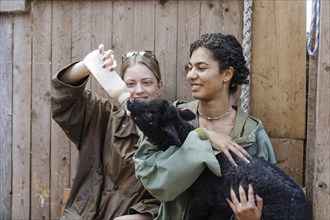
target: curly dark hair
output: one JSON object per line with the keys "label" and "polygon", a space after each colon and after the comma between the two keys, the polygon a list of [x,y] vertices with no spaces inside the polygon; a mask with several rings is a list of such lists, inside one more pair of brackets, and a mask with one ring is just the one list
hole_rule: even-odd
{"label": "curly dark hair", "polygon": [[236,92],[239,85],[250,83],[248,79],[249,72],[248,68],[245,66],[246,62],[243,54],[241,45],[234,36],[230,35],[224,35],[220,33],[213,33],[209,34],[203,34],[197,41],[193,42],[190,46],[190,58],[193,52],[197,49],[201,47],[211,50],[214,59],[218,61],[220,73],[229,67],[232,66],[234,70],[233,78],[231,79],[229,87],[229,93],[232,94]]}

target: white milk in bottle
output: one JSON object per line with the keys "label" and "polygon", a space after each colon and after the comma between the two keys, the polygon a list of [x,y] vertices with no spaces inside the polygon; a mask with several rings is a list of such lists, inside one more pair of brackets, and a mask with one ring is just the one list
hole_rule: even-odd
{"label": "white milk in bottle", "polygon": [[130,97],[130,93],[127,90],[126,84],[124,82],[119,75],[115,71],[111,71],[102,67],[104,61],[102,59],[103,55],[101,54],[100,54],[98,50],[94,50],[94,51],[90,53],[85,57],[83,61],[84,63],[88,68],[107,93],[109,94],[109,96],[117,100],[121,103],[123,103]]}

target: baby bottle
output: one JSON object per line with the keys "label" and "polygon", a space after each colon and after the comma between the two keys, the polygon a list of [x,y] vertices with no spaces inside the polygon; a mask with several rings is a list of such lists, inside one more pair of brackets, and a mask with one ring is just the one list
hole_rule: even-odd
{"label": "baby bottle", "polygon": [[102,54],[100,54],[98,50],[94,50],[85,57],[83,61],[84,63],[111,98],[118,100],[118,101],[123,104],[130,96],[130,94],[127,90],[126,84],[124,82],[119,75],[115,71],[111,71],[107,69],[102,67],[103,63],[102,56],[103,58]]}

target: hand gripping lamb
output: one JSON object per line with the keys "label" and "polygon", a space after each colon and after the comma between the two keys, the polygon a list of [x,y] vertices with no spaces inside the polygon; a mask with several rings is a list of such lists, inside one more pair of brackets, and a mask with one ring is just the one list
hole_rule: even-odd
{"label": "hand gripping lamb", "polygon": [[[232,156],[239,167],[232,165],[224,154],[220,153],[216,157],[220,164],[222,171],[222,176],[218,177],[207,168],[189,189],[194,197],[195,201],[194,207],[190,209],[190,219],[202,220],[207,218],[214,211],[223,213],[223,219],[229,219],[232,214],[231,209],[226,200],[230,194],[230,187],[237,190],[240,183],[247,193],[248,184],[251,183],[255,193],[262,197],[264,202],[262,220],[311,220],[308,202],[302,189],[294,180],[278,167],[266,161],[255,156],[248,165],[235,155]],[[185,140],[191,130],[196,129],[187,121],[195,118],[195,114],[189,110],[182,110],[178,109],[168,101],[162,98],[158,98],[150,101],[130,100],[126,107],[133,120],[139,128],[150,140],[154,144],[161,150],[165,151],[169,146],[174,145],[180,147]]]}

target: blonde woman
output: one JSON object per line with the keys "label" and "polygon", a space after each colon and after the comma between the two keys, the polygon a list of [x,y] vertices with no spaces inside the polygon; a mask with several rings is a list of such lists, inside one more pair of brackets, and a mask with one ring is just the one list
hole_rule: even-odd
{"label": "blonde woman", "polygon": [[[112,219],[121,220],[125,219],[150,220],[157,216],[159,206],[159,202],[148,193],[134,175],[134,163],[132,158],[137,148],[136,145],[139,139],[139,132],[130,117],[129,118],[121,105],[110,97],[106,99],[100,97],[85,88],[91,73],[82,61],[69,65],[58,72],[52,80],[52,109],[53,119],[57,122],[79,151],[79,160],[76,174],[68,201],[66,205],[62,219]],[[133,99],[152,99],[159,95],[162,88],[162,81],[158,62],[153,51],[132,51],[122,55],[123,60],[120,73]],[[115,69],[117,65],[112,50],[105,50],[101,44],[98,48],[104,59],[104,68]]]}

